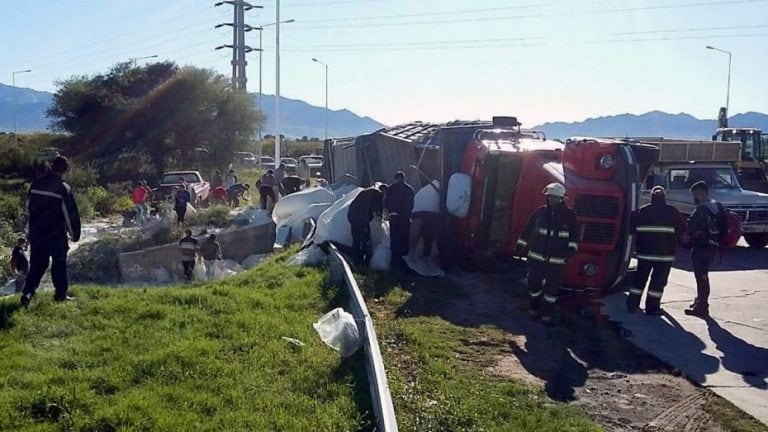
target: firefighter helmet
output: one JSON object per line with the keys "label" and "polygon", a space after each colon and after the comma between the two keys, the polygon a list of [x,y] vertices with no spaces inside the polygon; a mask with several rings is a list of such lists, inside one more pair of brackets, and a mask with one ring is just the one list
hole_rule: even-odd
{"label": "firefighter helmet", "polygon": [[566,189],[562,184],[558,183],[551,183],[545,187],[542,192],[544,195],[557,197],[564,198],[566,194]]}

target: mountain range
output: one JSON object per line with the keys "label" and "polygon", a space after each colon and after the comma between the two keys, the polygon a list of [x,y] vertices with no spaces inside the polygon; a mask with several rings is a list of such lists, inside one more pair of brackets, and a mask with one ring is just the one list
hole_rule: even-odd
{"label": "mountain range", "polygon": [[[559,122],[545,123],[534,128],[545,132],[548,137],[561,139],[576,136],[616,137],[635,136],[701,139],[709,139],[717,126],[717,121],[708,119],[702,120],[685,113],[671,114],[658,111],[654,111],[643,114],[623,114],[592,118],[579,122]],[[325,111],[323,107],[315,106],[303,101],[281,97],[281,133],[289,137],[312,137],[323,138],[325,134]],[[15,96],[16,100],[17,130],[21,132],[45,131],[49,123],[44,113],[54,98],[51,93],[17,87]],[[381,123],[369,117],[360,116],[346,109],[328,111],[328,135],[339,137],[353,136],[373,131],[385,127]],[[13,131],[13,88],[0,83],[0,131]],[[768,132],[768,115],[754,112],[733,115],[729,120],[730,126],[755,127]],[[276,96],[264,94],[261,99],[261,106],[268,118],[264,134],[274,134],[273,114]],[[254,103],[258,103],[258,98],[254,94]]]}

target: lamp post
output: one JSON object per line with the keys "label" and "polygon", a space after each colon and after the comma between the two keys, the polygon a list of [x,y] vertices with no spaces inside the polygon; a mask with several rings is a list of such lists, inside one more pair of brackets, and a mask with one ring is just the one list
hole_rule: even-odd
{"label": "lamp post", "polygon": [[276,87],[275,110],[275,126],[276,131],[274,152],[275,156],[275,168],[279,168],[280,160],[281,133],[280,130],[280,110],[279,112],[280,104],[280,0],[276,0],[276,18],[275,22],[276,34]]}
{"label": "lamp post", "polygon": [[724,50],[711,46],[706,46],[706,48],[712,50],[720,52],[728,55],[728,75],[727,84],[726,107],[726,115],[730,114],[729,113],[729,99],[730,91],[731,73],[732,53],[728,51]]}
{"label": "lamp post", "polygon": [[147,59],[160,57],[157,55],[149,55],[151,56],[146,56],[129,58],[129,63],[130,61],[135,68],[136,65],[138,60],[142,60]]}
{"label": "lamp post", "polygon": [[324,66],[325,72],[325,136],[324,143],[328,138],[328,65],[321,61],[316,58],[313,58],[312,61]]}
{"label": "lamp post", "polygon": [[15,78],[17,74],[28,73],[32,70],[28,69],[24,70],[16,71],[12,72],[12,102],[13,122],[14,146],[18,145],[17,138],[17,123],[16,100],[16,83]]}
{"label": "lamp post", "polygon": [[[259,31],[259,79],[258,102],[258,106],[261,111],[262,106],[261,103],[263,94],[262,89],[262,79],[263,75],[262,71],[263,59],[263,30],[267,27],[275,26],[279,23],[273,21],[272,23],[264,24],[257,28]],[[259,158],[258,165],[261,170],[262,149],[263,147],[262,127],[259,127]],[[295,19],[289,19],[279,22],[282,24],[286,24],[295,22]]]}

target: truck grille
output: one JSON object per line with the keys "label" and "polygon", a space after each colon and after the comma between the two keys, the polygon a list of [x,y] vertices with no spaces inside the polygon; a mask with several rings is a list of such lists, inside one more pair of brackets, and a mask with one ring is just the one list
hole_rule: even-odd
{"label": "truck grille", "polygon": [[757,208],[741,207],[727,207],[732,211],[741,219],[742,223],[757,224],[761,224],[768,223],[768,208],[762,206]]}
{"label": "truck grille", "polygon": [[581,241],[585,243],[602,244],[608,244],[612,243],[614,235],[614,225],[605,223],[585,223],[583,226],[582,236]]}
{"label": "truck grille", "polygon": [[577,195],[575,205],[575,210],[578,216],[584,217],[607,218],[613,218],[617,216],[619,212],[619,202],[618,198],[610,196],[592,195]]}

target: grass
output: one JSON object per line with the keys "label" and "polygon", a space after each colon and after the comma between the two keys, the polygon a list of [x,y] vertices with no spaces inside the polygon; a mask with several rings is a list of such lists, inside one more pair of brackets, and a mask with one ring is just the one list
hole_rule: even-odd
{"label": "grass", "polygon": [[[0,304],[0,430],[17,431],[189,431],[351,431],[369,428],[371,418],[361,357],[341,362],[339,355],[321,342],[310,325],[337,300],[338,290],[328,286],[324,270],[283,266],[283,257],[277,257],[251,271],[217,283],[160,289],[113,289],[78,287],[73,290],[79,300],[64,304],[52,304],[49,293],[41,293],[28,311],[18,309],[16,297]],[[307,344],[301,348],[283,340],[284,336],[298,339]]]}
{"label": "grass", "polygon": [[764,432],[768,431],[767,427],[752,417],[742,411],[728,401],[720,397],[711,397],[704,406],[704,410],[714,418],[729,431],[750,432]]}
{"label": "grass", "polygon": [[490,374],[470,363],[488,360],[476,357],[473,347],[465,342],[481,340],[487,343],[504,340],[503,333],[491,327],[467,328],[457,326],[437,317],[398,317],[395,311],[408,300],[410,295],[389,278],[362,278],[362,288],[369,293],[384,293],[380,299],[370,303],[383,353],[400,429],[406,431],[597,431],[601,430],[580,408],[550,401],[542,391],[532,389],[510,379]]}

